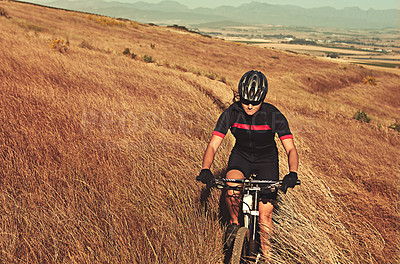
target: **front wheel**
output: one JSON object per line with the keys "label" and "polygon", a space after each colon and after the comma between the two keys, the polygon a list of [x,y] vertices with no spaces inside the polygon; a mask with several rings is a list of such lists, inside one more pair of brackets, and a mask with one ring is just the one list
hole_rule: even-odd
{"label": "front wheel", "polygon": [[249,245],[250,233],[249,229],[245,227],[241,227],[237,232],[232,251],[231,264],[236,264],[245,263],[245,261],[244,260],[247,254],[248,246]]}

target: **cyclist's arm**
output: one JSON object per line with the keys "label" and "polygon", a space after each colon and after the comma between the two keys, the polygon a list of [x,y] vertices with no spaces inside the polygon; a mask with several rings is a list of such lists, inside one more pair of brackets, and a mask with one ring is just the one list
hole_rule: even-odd
{"label": "cyclist's arm", "polygon": [[202,169],[210,169],[210,168],[212,164],[216,153],[223,139],[223,138],[217,135],[212,135],[211,139],[204,154],[203,161]]}
{"label": "cyclist's arm", "polygon": [[297,172],[298,169],[299,159],[296,147],[295,146],[293,138],[286,138],[288,139],[284,139],[281,141],[286,152],[288,157],[289,171]]}

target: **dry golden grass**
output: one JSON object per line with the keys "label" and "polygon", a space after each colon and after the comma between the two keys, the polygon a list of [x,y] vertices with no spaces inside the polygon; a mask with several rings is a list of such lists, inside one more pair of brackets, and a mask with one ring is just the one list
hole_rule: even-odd
{"label": "dry golden grass", "polygon": [[[311,57],[227,42],[171,29],[118,20],[121,24],[101,24],[84,14],[20,3],[1,1],[0,5],[10,17],[0,16],[0,190],[0,263],[221,263],[223,259],[222,244],[223,227],[220,223],[219,191],[213,190],[206,203],[201,195],[202,185],[193,181],[201,166],[202,155],[219,114],[229,104],[238,79],[245,71],[254,68],[264,71],[271,81],[268,99],[288,116],[301,157],[301,186],[283,197],[275,215],[274,263],[399,263],[399,133],[387,127],[400,117],[399,77],[354,66],[324,62]],[[229,135],[219,151],[212,170],[222,175],[233,141]],[[362,108],[373,118],[369,125],[353,119],[353,114]],[[65,53],[50,46],[55,39],[69,42]],[[371,75],[377,82],[376,86],[366,85],[363,80]],[[134,59],[121,53],[127,48],[137,55]],[[147,64],[143,59],[146,54],[156,62]],[[281,172],[286,170],[283,156]]]}

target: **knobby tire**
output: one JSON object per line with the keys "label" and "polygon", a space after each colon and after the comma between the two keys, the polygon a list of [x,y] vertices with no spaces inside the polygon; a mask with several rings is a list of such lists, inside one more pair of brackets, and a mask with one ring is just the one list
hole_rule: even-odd
{"label": "knobby tire", "polygon": [[243,259],[246,255],[250,237],[250,233],[249,229],[245,227],[241,227],[237,232],[232,251],[231,264],[236,264],[245,263]]}

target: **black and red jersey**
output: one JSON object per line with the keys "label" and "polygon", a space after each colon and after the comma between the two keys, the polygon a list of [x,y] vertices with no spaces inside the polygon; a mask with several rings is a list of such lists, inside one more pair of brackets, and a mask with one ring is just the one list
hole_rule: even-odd
{"label": "black and red jersey", "polygon": [[275,134],[278,134],[279,138],[282,140],[293,137],[286,118],[277,108],[270,104],[266,103],[262,103],[260,109],[252,116],[246,114],[239,101],[231,105],[228,109],[223,112],[219,118],[215,128],[212,134],[224,138],[228,131],[230,129],[236,140],[232,153],[240,154],[241,156],[251,162],[277,162],[278,158],[278,152],[275,140]]}

